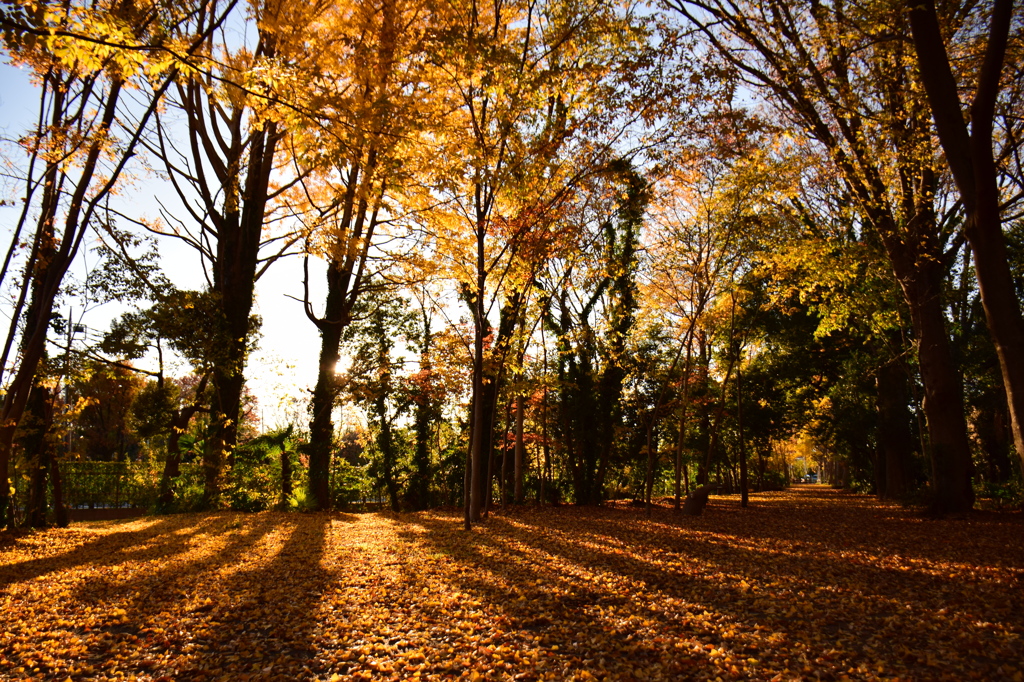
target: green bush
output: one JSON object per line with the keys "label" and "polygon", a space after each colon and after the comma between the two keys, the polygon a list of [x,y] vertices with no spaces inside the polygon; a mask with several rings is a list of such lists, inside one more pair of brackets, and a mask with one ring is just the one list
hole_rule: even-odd
{"label": "green bush", "polygon": [[353,465],[341,457],[334,457],[332,465],[331,477],[332,503],[334,508],[345,510],[361,505],[375,496],[372,490],[372,485],[365,467]]}
{"label": "green bush", "polygon": [[172,484],[173,500],[171,507],[162,512],[185,511],[193,511],[200,508],[203,496],[204,482],[203,466],[199,463],[186,463],[180,465],[180,471],[179,475]]}
{"label": "green bush", "polygon": [[131,507],[148,509],[155,505],[158,494],[162,464],[154,461],[133,462],[65,461],[60,463],[65,505],[71,508],[120,508]]}
{"label": "green bush", "polygon": [[1021,508],[1024,504],[1024,491],[1019,481],[1013,480],[1005,483],[987,482],[975,485],[975,496],[981,502],[998,509]]}
{"label": "green bush", "polygon": [[235,452],[234,463],[230,473],[230,480],[227,492],[232,510],[254,512],[269,509],[276,505],[280,499],[281,483],[280,451],[262,440],[238,447]]}

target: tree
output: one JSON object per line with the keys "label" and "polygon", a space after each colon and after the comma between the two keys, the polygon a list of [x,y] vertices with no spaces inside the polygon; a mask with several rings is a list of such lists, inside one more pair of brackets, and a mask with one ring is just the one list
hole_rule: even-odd
{"label": "tree", "polygon": [[424,88],[421,76],[427,7],[417,1],[384,0],[352,4],[339,20],[338,31],[359,37],[352,45],[339,44],[326,67],[336,80],[333,90],[323,94],[323,108],[328,111],[333,125],[342,130],[329,136],[309,135],[301,142],[313,151],[317,163],[303,181],[306,201],[307,243],[306,292],[308,288],[308,259],[311,254],[321,255],[327,262],[327,292],[322,316],[316,314],[307,293],[304,303],[307,316],[317,327],[321,338],[319,371],[310,405],[309,488],[317,505],[324,510],[330,506],[329,475],[334,432],[332,414],[340,388],[335,368],[339,361],[341,340],[360,296],[365,294],[367,279],[374,274],[373,254],[387,235],[380,232],[401,212],[402,191],[416,167],[419,152],[413,142],[429,113],[432,95]]}
{"label": "tree", "polygon": [[[911,456],[921,448],[911,429],[916,416],[910,410],[912,388],[917,369],[909,339],[913,336],[907,309],[877,233],[858,229],[857,206],[850,203],[847,189],[824,161],[797,138],[780,164],[774,164],[775,214],[785,228],[777,232],[778,244],[759,253],[757,270],[759,294],[754,298],[765,312],[763,339],[772,349],[770,361],[765,353],[756,370],[763,376],[776,364],[786,383],[797,380],[787,391],[800,391],[800,379],[821,399],[830,386],[842,383],[836,364],[873,378],[877,424],[858,434],[856,430],[847,432],[867,444],[873,438],[875,450],[873,482],[879,496],[900,498],[910,491]],[[798,425],[802,428],[809,408],[794,406]],[[948,214],[939,222],[950,223]]]}
{"label": "tree", "polygon": [[679,421],[674,464],[674,506],[680,509],[684,468],[683,459],[686,436],[694,355],[693,346],[701,329],[709,330],[705,319],[712,302],[732,287],[753,241],[750,237],[744,244],[742,217],[749,211],[749,185],[736,182],[738,174],[729,170],[729,161],[721,154],[712,154],[699,161],[681,164],[671,175],[663,180],[652,210],[653,238],[647,247],[648,261],[644,293],[667,327],[680,344],[677,356],[686,353],[680,374]]}
{"label": "tree", "polygon": [[365,294],[356,310],[354,321],[346,328],[345,339],[354,360],[344,383],[346,392],[368,411],[371,429],[375,435],[374,445],[379,459],[379,473],[393,511],[399,511],[401,494],[398,469],[399,441],[395,421],[408,410],[412,403],[412,394],[401,386],[406,382],[395,381],[405,359],[394,356],[396,342],[413,340],[415,315],[407,309],[406,301],[387,291],[372,291]]}
{"label": "tree", "polygon": [[257,41],[252,50],[231,44],[227,36],[212,31],[217,5],[195,17],[196,31],[207,36],[201,47],[210,56],[222,52],[224,56],[204,72],[193,72],[175,86],[170,104],[184,115],[187,151],[179,151],[173,142],[177,124],[169,113],[161,114],[158,140],[149,147],[162,161],[185,214],[192,224],[166,214],[173,226],[153,226],[155,232],[180,239],[198,250],[218,312],[212,323],[219,340],[212,362],[212,396],[209,445],[204,452],[204,507],[218,505],[223,471],[237,442],[247,358],[258,321],[252,315],[255,282],[299,237],[281,233],[265,239],[264,232],[275,223],[275,213],[296,178],[283,175],[282,146],[286,136],[288,119],[279,109],[292,112],[286,101],[292,69],[305,55],[306,35],[324,10],[324,2],[311,5],[255,0],[251,3]]}
{"label": "tree", "polygon": [[[466,527],[480,519],[488,497],[487,474],[499,381],[507,345],[498,344],[502,327],[510,332],[516,329],[534,279],[559,235],[556,226],[581,179],[599,170],[615,154],[610,149],[638,113],[625,94],[634,75],[621,71],[645,33],[629,10],[598,0],[582,3],[536,2],[453,3],[445,16],[444,41],[437,43],[438,86],[449,92],[452,114],[447,121],[438,161],[437,192],[447,201],[429,216],[438,259],[459,283],[461,297],[470,311],[474,333],[472,349],[473,385],[466,481]],[[499,331],[490,344],[493,315],[500,310]]]}
{"label": "tree", "polygon": [[[180,291],[165,283],[154,295],[156,303],[147,309],[127,313],[116,319],[97,350],[122,361],[112,362],[104,358],[103,362],[152,376],[154,380],[133,407],[139,421],[143,423],[141,430],[143,435],[162,435],[166,436],[165,463],[161,479],[158,509],[168,511],[174,502],[173,485],[179,474],[182,454],[180,446],[181,439],[198,413],[209,413],[211,400],[207,387],[213,374],[214,361],[221,349],[217,325],[219,310],[214,295],[209,292]],[[166,379],[164,363],[164,344],[189,361],[196,372],[191,378],[177,382]],[[139,370],[128,364],[155,350],[159,365],[156,372]]]}
{"label": "tree", "polygon": [[637,313],[637,277],[640,239],[651,191],[648,181],[625,161],[610,165],[607,171],[587,184],[593,194],[579,218],[588,221],[592,253],[579,249],[580,262],[560,263],[567,271],[542,282],[550,301],[545,323],[558,337],[558,359],[560,434],[576,504],[598,504],[603,500],[606,474],[619,438],[623,419],[622,400],[626,378],[633,365],[629,343]]}
{"label": "tree", "polygon": [[[181,70],[177,55],[187,59],[195,53],[204,38],[187,35],[179,29],[192,9],[169,10],[159,3],[125,5],[119,2],[82,4],[41,4],[34,14],[13,10],[2,15],[5,42],[15,62],[29,66],[41,82],[39,116],[34,130],[22,139],[26,160],[15,167],[23,168],[24,204],[12,240],[11,253],[15,249],[25,228],[34,223],[31,244],[0,365],[5,369],[16,339],[20,338],[17,361],[0,414],[0,515],[8,514],[8,476],[14,432],[23,413],[45,348],[47,332],[55,301],[68,268],[135,153],[163,95]],[[127,116],[124,92],[135,89],[142,99]],[[220,25],[224,16],[213,14],[206,27],[211,30]],[[8,275],[9,256],[5,261],[3,276]]]}
{"label": "tree", "polygon": [[207,390],[210,374],[206,373],[176,381],[168,381],[161,370],[158,377],[143,389],[132,407],[140,437],[162,436],[165,440],[164,455],[164,467],[162,471],[156,508],[159,513],[173,510],[175,483],[180,475],[182,458],[181,439],[188,431],[194,417],[201,412],[208,412],[210,399]]}
{"label": "tree", "polygon": [[972,508],[971,463],[960,379],[953,360],[942,301],[943,256],[934,200],[940,184],[933,158],[930,123],[923,114],[906,45],[897,37],[905,34],[904,18],[876,12],[872,7],[810,5],[797,7],[775,0],[738,4],[726,1],[692,2],[681,0],[667,4],[705,34],[710,47],[753,87],[766,94],[783,114],[823,148],[847,184],[865,226],[875,231],[884,247],[911,314],[924,387],[934,490],[932,506],[934,513],[963,513]]}
{"label": "tree", "polygon": [[430,483],[432,476],[431,453],[431,436],[441,412],[443,386],[437,371],[436,362],[437,345],[432,322],[432,309],[426,295],[426,286],[418,288],[417,302],[419,311],[415,332],[410,340],[419,352],[419,371],[409,378],[412,404],[415,441],[408,495],[410,505],[413,510],[420,511],[429,507],[431,502]]}
{"label": "tree", "polygon": [[[947,163],[958,189],[966,214],[964,232],[973,252],[975,268],[988,328],[996,349],[1009,411],[1015,448],[1024,465],[1024,320],[1009,264],[1006,242],[1002,228],[1000,186],[993,132],[1002,73],[1014,18],[1013,0],[997,0],[972,7],[961,7],[959,2],[944,5],[941,19],[934,0],[906,4],[920,74]],[[982,60],[968,89],[974,93],[968,107],[970,126],[964,116],[965,107],[960,94],[966,82],[959,83],[950,63],[950,51],[959,49],[958,42],[973,41],[982,36],[986,39]],[[982,20],[982,9],[987,10],[989,24],[986,35],[976,23]]]}
{"label": "tree", "polygon": [[74,395],[86,403],[76,419],[76,431],[81,437],[84,450],[81,454],[90,460],[103,461],[127,461],[136,459],[141,446],[130,421],[131,409],[142,387],[142,380],[137,374],[126,368],[93,361],[86,369],[86,378],[75,386]]}

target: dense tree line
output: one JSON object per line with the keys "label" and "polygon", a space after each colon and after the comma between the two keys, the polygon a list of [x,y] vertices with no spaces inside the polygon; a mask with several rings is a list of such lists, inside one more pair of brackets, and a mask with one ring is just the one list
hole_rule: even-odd
{"label": "dense tree line", "polygon": [[[62,460],[148,461],[161,468],[158,509],[294,506],[321,510],[378,497],[394,510],[460,504],[468,528],[496,506],[523,502],[596,504],[613,497],[681,500],[700,486],[741,494],[787,484],[812,469],[832,483],[899,499],[920,495],[936,514],[964,514],[980,495],[1010,490],[1021,482],[1024,328],[1021,316],[1021,11],[1010,1],[860,5],[669,0],[660,7],[602,0],[286,2],[104,2],[0,8],[6,60],[33,75],[40,98],[36,122],[5,146],[11,199],[2,208],[12,236],[1,273],[11,323],[0,362],[4,390],[0,439],[0,510],[6,523],[46,524],[48,499],[60,499]],[[304,310],[321,342],[318,379],[310,394],[308,420],[262,436],[254,425],[244,382],[263,320],[254,314],[255,282],[282,257],[306,259]],[[174,239],[191,247],[207,279],[205,289],[179,290],[160,272],[160,248]],[[83,328],[85,309],[115,300],[127,311],[104,331]],[[130,185],[158,188],[161,216],[144,216],[123,195]],[[202,465],[201,495],[182,496],[182,465]],[[309,263],[326,263],[326,298],[312,300]],[[185,376],[166,376],[165,354],[189,366]],[[68,274],[87,254],[95,268],[83,279]],[[338,424],[342,404],[354,418]]]}

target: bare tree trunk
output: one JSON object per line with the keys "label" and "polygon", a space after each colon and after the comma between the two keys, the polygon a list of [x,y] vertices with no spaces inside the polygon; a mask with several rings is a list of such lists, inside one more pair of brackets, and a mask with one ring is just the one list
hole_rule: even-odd
{"label": "bare tree trunk", "polygon": [[[309,489],[316,507],[321,510],[331,509],[330,472],[334,435],[333,412],[336,404],[338,390],[335,368],[340,356],[340,342],[343,326],[339,311],[328,310],[324,320],[332,320],[333,324],[324,323],[321,328],[321,345],[318,375],[310,403],[310,438],[307,448],[309,463],[308,467]],[[333,303],[329,295],[328,308]]]}
{"label": "bare tree trunk", "polygon": [[711,430],[708,449],[705,460],[703,469],[704,475],[703,479],[698,478],[698,485],[706,485],[708,482],[708,472],[710,472],[711,462],[713,454],[717,450],[722,419],[724,415],[725,407],[725,396],[732,373],[734,365],[734,357],[730,354],[725,375],[721,388],[722,392],[722,398],[716,411],[715,418]]}
{"label": "bare tree trunk", "polygon": [[748,497],[747,456],[744,429],[743,431],[742,410],[743,393],[742,382],[742,359],[740,359],[737,369],[737,427],[739,442],[741,507],[745,509],[748,505]]}
{"label": "bare tree trunk", "polygon": [[52,457],[50,462],[51,466],[51,475],[55,521],[58,528],[67,528],[70,522],[68,511],[64,501],[63,484],[63,480],[59,464],[59,459],[56,457]]}
{"label": "bare tree trunk", "polygon": [[546,488],[550,470],[550,447],[548,439],[548,387],[547,382],[548,360],[547,355],[546,336],[542,325],[543,372],[544,386],[542,404],[542,413],[541,417],[542,427],[543,467],[540,483],[539,498],[539,503],[543,505],[546,501]]}
{"label": "bare tree trunk", "polygon": [[[508,502],[508,490],[507,490],[510,473],[511,456],[513,448],[509,447],[508,438],[508,432],[512,430],[513,422],[513,416],[512,409],[513,403],[511,399],[507,405],[505,422],[507,427],[502,433],[501,445],[502,457],[500,489],[500,505],[503,510],[507,508]],[[515,471],[518,472],[520,468],[516,467]],[[518,448],[518,441],[514,446]]]}
{"label": "bare tree trunk", "polygon": [[29,493],[26,511],[25,525],[34,528],[42,528],[47,525],[48,507],[47,493],[53,455],[49,434],[51,429],[53,412],[52,395],[49,389],[41,385],[33,386],[24,416],[19,428],[23,434],[21,438],[29,468]]}
{"label": "bare tree trunk", "polygon": [[525,467],[524,464],[525,456],[524,433],[524,398],[521,394],[516,396],[516,426],[515,455],[515,475],[514,498],[516,504],[522,504],[523,500],[524,490]]}
{"label": "bare tree trunk", "polygon": [[1014,444],[1024,465],[1024,323],[1012,276],[1000,214],[998,176],[993,147],[993,123],[1013,12],[1013,0],[994,0],[984,60],[978,72],[975,95],[970,108],[970,130],[963,116],[958,84],[951,68],[934,0],[916,1],[908,4],[911,29],[922,80],[933,115],[939,138],[967,213],[965,234],[973,252],[978,282],[989,331],[997,351],[1010,415]]}
{"label": "bare tree trunk", "polygon": [[[652,499],[654,480],[654,472],[657,461],[657,435],[654,433],[656,428],[653,424],[647,428],[646,441],[647,463],[644,496],[646,517],[650,520],[653,510],[653,503]],[[656,417],[652,414],[650,418],[653,421]]]}
{"label": "bare tree trunk", "polygon": [[474,326],[473,361],[473,389],[471,445],[468,454],[470,465],[470,486],[468,523],[480,521],[485,502],[485,477],[484,472],[488,465],[485,449],[485,429],[489,428],[489,421],[485,416],[483,343],[486,323],[485,312],[486,280],[485,244],[486,228],[483,214],[480,213],[476,228],[476,255],[477,279],[473,293],[475,297],[472,303]]}
{"label": "bare tree trunk", "polygon": [[687,346],[683,374],[683,388],[682,392],[678,435],[675,454],[674,509],[678,512],[681,508],[681,476],[686,475],[686,493],[689,494],[689,487],[688,474],[684,470],[682,458],[685,443],[687,410],[689,395],[689,376],[692,357],[691,336],[688,332],[686,339]]}
{"label": "bare tree trunk", "polygon": [[463,482],[464,486],[463,493],[464,530],[470,530],[473,519],[471,510],[472,502],[471,492],[472,486],[473,463],[472,458],[472,448],[475,440],[472,416],[476,414],[476,409],[474,405],[477,401],[477,388],[476,383],[474,380],[473,393],[470,406],[470,412],[471,420],[469,426],[468,442],[470,446],[466,448],[466,453]]}
{"label": "bare tree trunk", "polygon": [[291,453],[283,443],[280,454],[281,476],[281,495],[280,508],[287,509],[289,501],[293,492],[291,458]]}
{"label": "bare tree trunk", "polygon": [[911,415],[908,408],[909,401],[908,378],[903,368],[897,362],[891,362],[879,368],[876,379],[878,423],[878,474],[882,483],[877,492],[880,497],[894,499],[900,498],[908,492],[910,455],[914,448],[914,439],[910,427]]}

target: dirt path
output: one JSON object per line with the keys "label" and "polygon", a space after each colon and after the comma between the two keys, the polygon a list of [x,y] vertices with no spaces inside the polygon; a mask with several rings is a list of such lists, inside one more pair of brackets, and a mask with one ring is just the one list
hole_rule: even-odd
{"label": "dirt path", "polygon": [[0,678],[85,679],[488,679],[613,680],[766,679],[1024,679],[1024,523],[1019,513],[979,514],[962,521],[930,521],[912,512],[820,486],[799,486],[788,492],[752,496],[750,509],[740,510],[736,498],[714,498],[702,518],[677,517],[660,508],[651,522],[631,508],[527,508],[493,518],[467,535],[457,514],[236,514],[190,515],[97,523],[3,539],[0,549]]}

